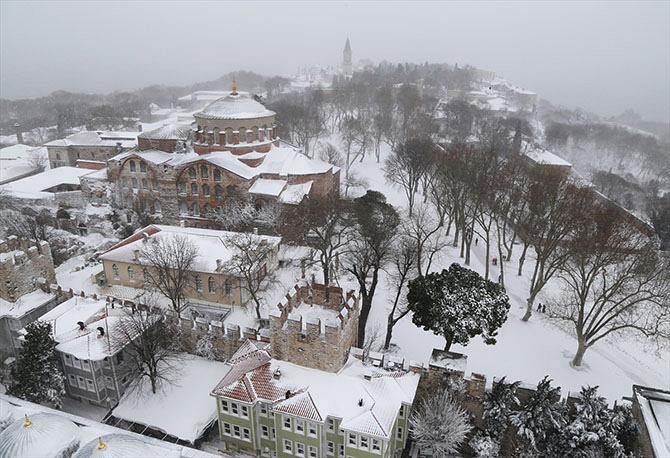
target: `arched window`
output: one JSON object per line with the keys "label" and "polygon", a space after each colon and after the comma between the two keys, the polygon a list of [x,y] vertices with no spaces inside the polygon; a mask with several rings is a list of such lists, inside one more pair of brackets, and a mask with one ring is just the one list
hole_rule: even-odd
{"label": "arched window", "polygon": [[205,184],[202,185],[202,191],[204,196],[210,196],[209,185],[205,183]]}
{"label": "arched window", "polygon": [[200,211],[199,207],[197,203],[193,203],[190,214],[191,214],[194,216],[198,216],[200,215]]}
{"label": "arched window", "polygon": [[214,174],[214,180],[217,182],[221,182],[221,173],[219,169],[214,169],[213,176]]}
{"label": "arched window", "polygon": [[220,144],[220,132],[219,128],[215,128],[213,129],[214,143],[216,144]]}
{"label": "arched window", "polygon": [[148,190],[148,180],[146,178],[142,178],[142,189],[147,190]]}
{"label": "arched window", "polygon": [[187,204],[183,201],[182,200],[179,204],[179,211],[181,215],[186,215],[188,212]]}
{"label": "arched window", "polygon": [[145,284],[149,284],[150,280],[149,274],[147,268],[144,268],[143,271],[143,280]]}
{"label": "arched window", "polygon": [[147,171],[146,167],[146,163],[142,161],[140,163],[140,170],[141,172],[145,172]]}
{"label": "arched window", "polygon": [[131,160],[130,163],[130,170],[131,172],[135,172],[136,170],[136,165],[135,161]]}
{"label": "arched window", "polygon": [[113,278],[116,280],[120,279],[119,278],[119,269],[117,265],[115,264],[112,265],[112,270]]}
{"label": "arched window", "polygon": [[196,291],[201,292],[203,291],[203,286],[201,277],[198,275],[196,275],[195,278],[195,285]]}
{"label": "arched window", "polygon": [[225,132],[225,144],[233,144],[234,142],[234,137],[232,128],[227,128]]}
{"label": "arched window", "polygon": [[190,179],[195,180],[196,178],[196,172],[195,168],[189,168],[188,172]]}
{"label": "arched window", "polygon": [[138,182],[137,178],[134,178],[134,176],[131,180],[133,190],[134,189],[138,189]]}
{"label": "arched window", "polygon": [[226,296],[230,296],[232,291],[232,284],[230,280],[228,279],[226,279],[224,283],[224,293]]}
{"label": "arched window", "polygon": [[156,200],[154,202],[155,213],[160,214],[162,211],[160,201]]}
{"label": "arched window", "polygon": [[201,177],[205,179],[207,179],[209,174],[208,173],[209,171],[207,166],[203,165],[201,167]]}
{"label": "arched window", "polygon": [[198,188],[197,183],[193,182],[191,184],[191,194],[197,195],[198,193]]}
{"label": "arched window", "polygon": [[223,194],[223,188],[219,185],[217,184],[215,187],[215,195],[217,199],[218,199],[222,198]]}
{"label": "arched window", "polygon": [[128,266],[127,271],[129,281],[134,281],[135,275],[134,269],[132,266]]}
{"label": "arched window", "polygon": [[246,142],[247,141],[246,132],[246,128],[244,127],[240,127],[239,130],[239,142],[242,143]]}
{"label": "arched window", "polygon": [[213,277],[211,275],[208,279],[208,292],[210,293],[214,293],[215,291],[215,282]]}

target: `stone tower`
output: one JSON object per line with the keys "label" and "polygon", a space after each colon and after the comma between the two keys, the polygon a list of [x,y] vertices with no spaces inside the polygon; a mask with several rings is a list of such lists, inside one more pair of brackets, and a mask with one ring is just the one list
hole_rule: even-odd
{"label": "stone tower", "polygon": [[349,77],[353,74],[352,57],[352,52],[349,38],[347,38],[343,52],[343,56],[342,69],[345,76]]}

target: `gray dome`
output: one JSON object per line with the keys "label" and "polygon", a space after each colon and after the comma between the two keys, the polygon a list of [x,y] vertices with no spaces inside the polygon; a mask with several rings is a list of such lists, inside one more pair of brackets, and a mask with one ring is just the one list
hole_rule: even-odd
{"label": "gray dome", "polygon": [[89,442],[81,447],[72,458],[114,458],[137,457],[147,458],[168,456],[165,449],[154,447],[132,436],[123,434],[109,434]]}
{"label": "gray dome", "polygon": [[255,100],[247,93],[243,92],[232,93],[215,101],[208,105],[200,112],[193,115],[197,118],[208,119],[250,119],[274,116],[275,112],[269,110],[263,105]]}
{"label": "gray dome", "polygon": [[0,433],[0,457],[37,458],[69,457],[75,451],[79,444],[78,428],[73,422],[57,415],[49,413],[38,413],[31,416],[16,420]]}

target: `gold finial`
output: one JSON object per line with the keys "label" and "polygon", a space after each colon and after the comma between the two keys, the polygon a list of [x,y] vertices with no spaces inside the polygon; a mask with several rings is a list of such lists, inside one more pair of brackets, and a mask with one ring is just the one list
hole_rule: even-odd
{"label": "gold finial", "polygon": [[104,442],[101,437],[99,437],[98,450],[104,450],[106,448],[106,444]]}
{"label": "gold finial", "polygon": [[231,93],[232,95],[236,95],[238,94],[237,89],[237,84],[235,79],[233,78],[231,86]]}
{"label": "gold finial", "polygon": [[27,414],[24,414],[24,419],[23,426],[24,428],[28,428],[28,427],[32,426],[32,423]]}

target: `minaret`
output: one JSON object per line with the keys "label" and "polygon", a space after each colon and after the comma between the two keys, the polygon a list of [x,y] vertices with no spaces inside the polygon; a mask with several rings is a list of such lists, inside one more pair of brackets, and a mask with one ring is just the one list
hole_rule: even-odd
{"label": "minaret", "polygon": [[342,69],[345,76],[350,76],[353,74],[352,59],[352,52],[349,38],[347,37],[345,45],[343,52],[343,56]]}

